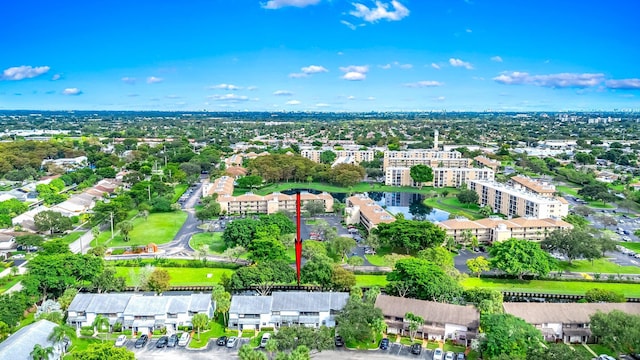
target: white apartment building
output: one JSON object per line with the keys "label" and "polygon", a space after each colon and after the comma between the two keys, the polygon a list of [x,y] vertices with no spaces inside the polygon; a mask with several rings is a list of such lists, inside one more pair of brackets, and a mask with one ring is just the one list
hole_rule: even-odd
{"label": "white apartment building", "polygon": [[[435,187],[459,187],[471,180],[485,180],[490,181],[494,180],[495,175],[494,171],[488,168],[456,167],[433,167],[433,172],[434,178],[432,183],[425,183],[425,185],[432,185]],[[390,167],[385,169],[385,185],[394,186],[419,186],[411,177],[409,167]]]}

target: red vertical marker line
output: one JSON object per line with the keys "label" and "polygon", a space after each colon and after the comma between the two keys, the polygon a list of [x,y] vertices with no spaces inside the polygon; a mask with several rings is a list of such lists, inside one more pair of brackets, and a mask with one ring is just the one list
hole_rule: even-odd
{"label": "red vertical marker line", "polygon": [[297,231],[297,235],[295,243],[296,263],[296,268],[297,280],[299,286],[300,284],[301,259],[302,251],[301,228],[301,197],[300,192],[296,192],[296,217]]}

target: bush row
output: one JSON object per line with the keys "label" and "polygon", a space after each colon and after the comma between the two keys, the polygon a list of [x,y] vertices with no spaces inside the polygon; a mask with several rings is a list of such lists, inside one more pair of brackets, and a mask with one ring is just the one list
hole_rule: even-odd
{"label": "bush row", "polygon": [[196,260],[187,261],[183,260],[174,260],[162,258],[149,259],[135,258],[137,259],[119,260],[110,261],[114,266],[127,267],[143,267],[149,265],[160,267],[173,267],[196,268],[222,268],[234,270],[240,268],[240,265],[233,263]]}

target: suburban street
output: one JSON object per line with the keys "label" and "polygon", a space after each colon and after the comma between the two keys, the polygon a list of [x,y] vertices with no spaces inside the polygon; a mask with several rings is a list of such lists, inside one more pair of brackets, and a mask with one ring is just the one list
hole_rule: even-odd
{"label": "suburban street", "polygon": [[197,227],[199,222],[195,216],[195,206],[201,197],[203,182],[201,181],[194,187],[187,188],[187,191],[191,191],[191,194],[182,206],[187,213],[187,219],[172,241],[166,244],[160,245],[157,247],[165,251],[165,256],[186,255],[191,255],[194,250],[190,248],[189,243],[191,236],[203,231]]}

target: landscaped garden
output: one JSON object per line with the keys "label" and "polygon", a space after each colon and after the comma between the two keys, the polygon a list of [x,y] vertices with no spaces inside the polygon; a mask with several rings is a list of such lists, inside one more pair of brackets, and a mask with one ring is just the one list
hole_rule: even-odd
{"label": "landscaped garden", "polygon": [[[622,266],[614,263],[605,258],[590,261],[588,260],[575,260],[570,264],[566,261],[559,262],[558,266],[563,271],[587,273],[610,274],[640,274],[640,267],[634,266]],[[640,251],[640,246],[638,247]],[[636,244],[640,245],[640,243]]]}
{"label": "landscaped garden", "polygon": [[485,216],[481,215],[479,211],[480,207],[476,204],[462,204],[456,197],[452,197],[450,196],[445,198],[440,197],[436,197],[425,199],[424,204],[432,208],[440,209],[448,212],[452,215],[457,216],[463,216],[473,220],[484,218]]}

